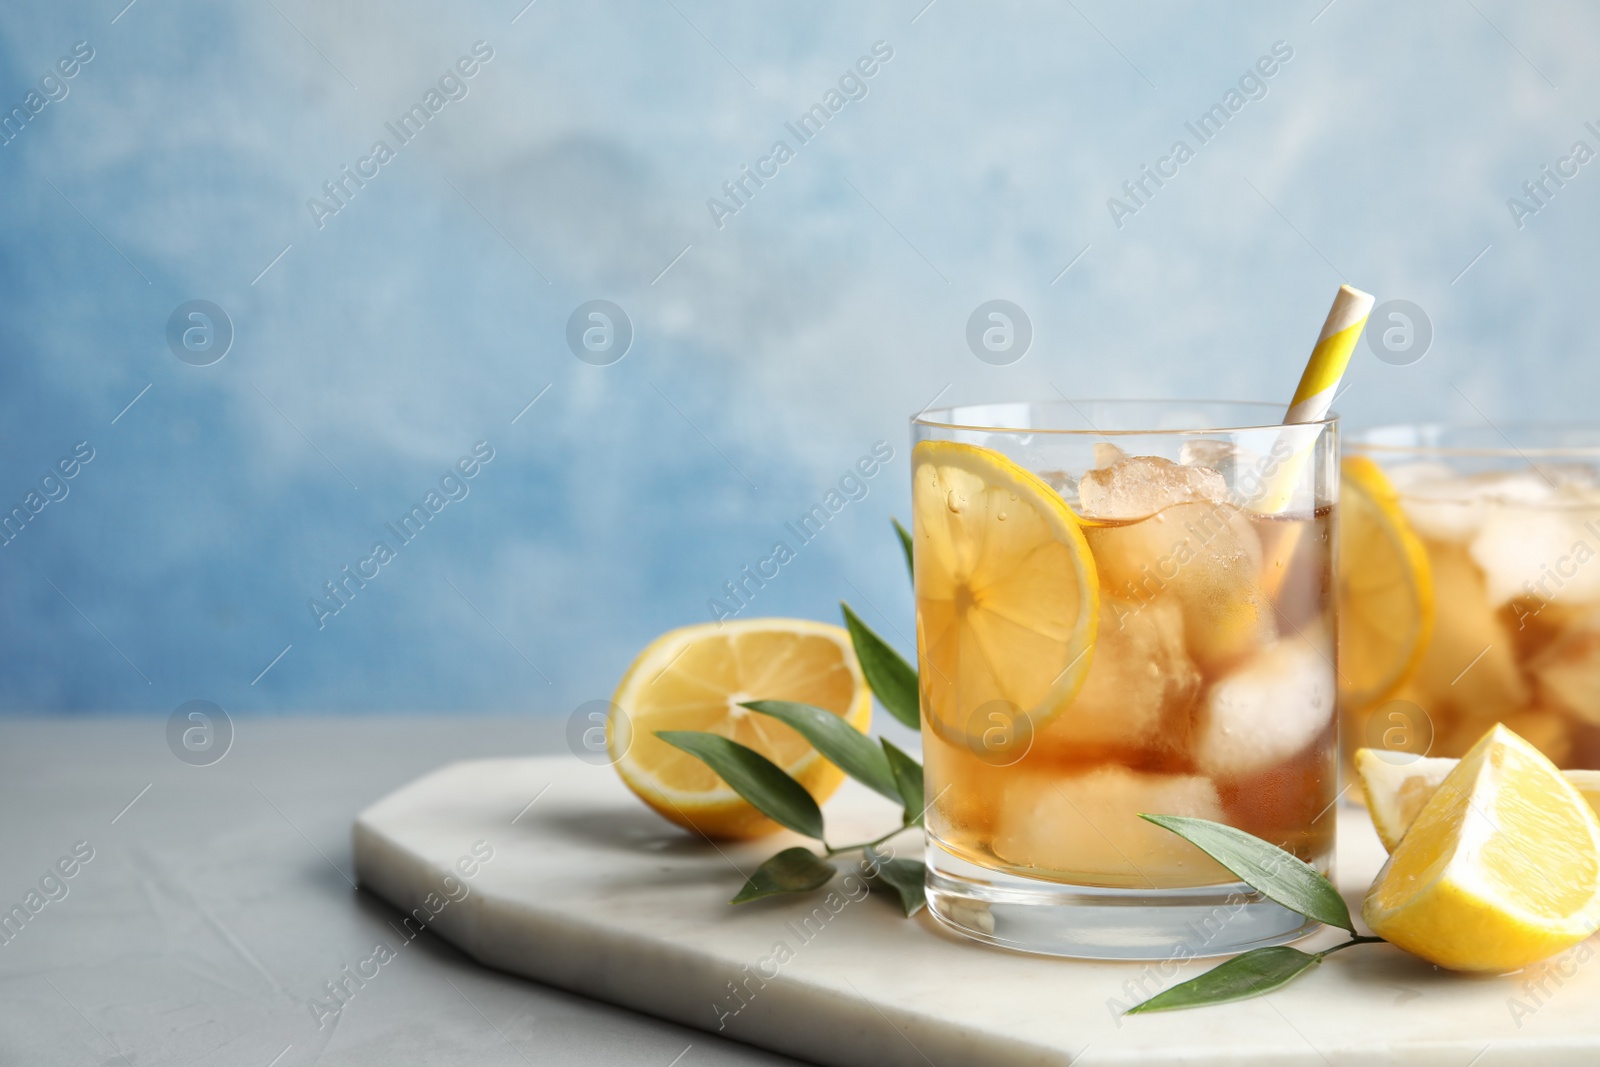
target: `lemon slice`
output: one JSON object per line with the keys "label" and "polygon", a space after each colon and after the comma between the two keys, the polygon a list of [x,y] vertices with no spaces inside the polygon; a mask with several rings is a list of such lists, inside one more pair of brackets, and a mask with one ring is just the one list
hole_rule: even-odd
{"label": "lemon slice", "polygon": [[[1447,758],[1420,758],[1395,763],[1393,754],[1362,747],[1354,753],[1354,765],[1360,779],[1367,808],[1375,828],[1386,850],[1392,852],[1444,780],[1461,761]],[[1563,774],[1594,811],[1600,814],[1600,770],[1563,770]]]}
{"label": "lemon slice", "polygon": [[1600,927],[1600,820],[1568,780],[1536,749],[1500,724],[1492,728],[1445,778],[1389,858],[1366,895],[1362,915],[1375,934],[1440,966],[1462,971],[1495,973],[1515,970],[1580,942]]}
{"label": "lemon slice", "polygon": [[1099,594],[1096,566],[1076,515],[1044,480],[995,451],[956,442],[928,441],[915,446],[912,461],[918,647],[924,717],[939,737],[956,746],[982,745],[986,755],[997,758],[1016,747],[1025,753],[1035,731],[1074,698],[1088,673],[1098,624]]}
{"label": "lemon slice", "polygon": [[1434,626],[1434,594],[1428,556],[1401,510],[1397,493],[1376,463],[1363,455],[1345,458],[1342,467],[1338,564],[1340,695],[1344,707],[1358,710],[1373,706],[1395,692],[1417,669]]}
{"label": "lemon slice", "polygon": [[638,655],[617,687],[607,734],[611,756],[624,783],[653,809],[672,822],[712,837],[751,838],[779,828],[744,800],[701,761],[654,736],[658,730],[697,730],[717,733],[757,750],[798,780],[821,804],[842,782],[843,772],[819,755],[801,735],[781,722],[738,706],[751,700],[782,700],[806,703],[830,710],[864,733],[870,723],[871,695],[860,671],[848,633],[842,628],[806,620],[769,618],[701,624],[673,630],[658,638]]}

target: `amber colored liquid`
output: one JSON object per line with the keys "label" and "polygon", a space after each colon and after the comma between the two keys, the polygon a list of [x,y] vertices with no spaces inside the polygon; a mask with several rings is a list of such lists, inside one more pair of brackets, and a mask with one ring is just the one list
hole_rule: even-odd
{"label": "amber colored liquid", "polygon": [[[923,721],[929,831],[946,850],[983,867],[1062,883],[1135,888],[1177,888],[1235,881],[1233,876],[1174,834],[1140,819],[1139,813],[1191,815],[1225,822],[1268,840],[1326,871],[1332,858],[1338,739],[1334,706],[1335,649],[1330,541],[1332,508],[1300,520],[1262,518],[1226,505],[1179,504],[1137,522],[1096,525],[1085,530],[1101,581],[1101,618],[1088,676],[1075,698],[1056,712],[1022,713],[1019,721],[979,710],[967,729]],[[924,708],[949,679],[924,669]]]}
{"label": "amber colored liquid", "polygon": [[[1515,595],[1494,591],[1470,536],[1456,542],[1419,533],[1428,560],[1435,605],[1433,629],[1409,678],[1377,706],[1343,708],[1346,756],[1362,746],[1460,758],[1495,722],[1503,722],[1563,768],[1600,768],[1600,582],[1600,500],[1557,509],[1494,500],[1483,504],[1485,518],[1528,533],[1521,568],[1511,568],[1508,575],[1527,581]],[[1401,505],[1407,511],[1420,505],[1402,493]]]}

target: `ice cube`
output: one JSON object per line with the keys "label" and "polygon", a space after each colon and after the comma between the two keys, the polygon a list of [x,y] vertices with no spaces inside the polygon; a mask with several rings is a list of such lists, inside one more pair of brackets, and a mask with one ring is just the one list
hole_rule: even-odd
{"label": "ice cube", "polygon": [[1095,885],[1145,887],[1218,883],[1235,880],[1233,875],[1181,838],[1138,817],[1141,813],[1182,815],[1220,821],[1225,817],[1215,786],[1203,776],[1144,774],[1115,763],[1074,775],[1027,772],[1013,774],[1004,793],[993,842],[994,853],[1005,863],[1060,880]]}
{"label": "ice cube", "polygon": [[1431,710],[1444,709],[1453,716],[1487,724],[1527,704],[1530,693],[1516,662],[1514,641],[1505,616],[1492,606],[1483,574],[1466,551],[1453,545],[1434,544],[1428,552],[1435,600],[1435,623],[1412,683],[1426,697],[1418,702]]}
{"label": "ice cube", "polygon": [[1487,594],[1492,604],[1499,605],[1519,596],[1580,601],[1600,598],[1600,524],[1594,511],[1555,507],[1526,507],[1507,504],[1491,506],[1479,534],[1471,542],[1470,553],[1485,575]]}
{"label": "ice cube", "polygon": [[1126,452],[1119,446],[1108,441],[1098,441],[1093,444],[1094,467],[1099,468],[1107,468],[1127,458]]}
{"label": "ice cube", "polygon": [[1558,498],[1569,498],[1585,493],[1587,487],[1576,474],[1525,469],[1483,472],[1464,476],[1441,463],[1418,463],[1395,466],[1386,472],[1400,495],[1402,509],[1416,531],[1427,539],[1457,544],[1471,543],[1484,529],[1487,523],[1508,508],[1544,506],[1559,503]]}
{"label": "ice cube", "polygon": [[1181,447],[1179,455],[1179,463],[1186,466],[1202,466],[1211,468],[1222,472],[1235,461],[1235,448],[1231,442],[1211,439],[1193,439],[1185,442]]}
{"label": "ice cube", "polygon": [[1600,612],[1595,612],[1574,623],[1532,660],[1530,670],[1543,703],[1566,712],[1583,722],[1600,726]]}
{"label": "ice cube", "polygon": [[1046,469],[1038,472],[1039,476],[1053,489],[1070,503],[1077,501],[1077,480],[1066,471],[1058,469]]}
{"label": "ice cube", "polygon": [[1446,464],[1434,462],[1415,462],[1383,466],[1384,471],[1391,484],[1400,492],[1417,492],[1427,495],[1449,495],[1461,492],[1456,487],[1456,483],[1462,480],[1455,470]]}
{"label": "ice cube", "polygon": [[1180,448],[1179,463],[1185,466],[1210,468],[1220,473],[1229,489],[1241,498],[1260,492],[1260,486],[1252,481],[1249,492],[1239,485],[1241,479],[1259,478],[1264,468],[1263,459],[1258,453],[1233,442],[1208,439],[1193,439],[1185,442]]}
{"label": "ice cube", "polygon": [[1521,467],[1510,470],[1493,470],[1465,473],[1443,463],[1428,461],[1386,466],[1385,472],[1391,484],[1398,490],[1432,497],[1537,503],[1551,499],[1557,481],[1552,475],[1552,467]]}
{"label": "ice cube", "polygon": [[1444,464],[1427,462],[1398,465],[1385,470],[1399,495],[1402,510],[1418,534],[1431,540],[1464,545],[1475,536],[1483,523],[1487,505],[1485,500],[1466,479]]}
{"label": "ice cube", "polygon": [[1256,654],[1234,671],[1213,684],[1203,699],[1191,751],[1198,769],[1219,779],[1236,779],[1262,772],[1300,753],[1332,726],[1336,687],[1331,655],[1313,643],[1316,635],[1286,637]]}
{"label": "ice cube", "polygon": [[1540,469],[1522,469],[1513,471],[1484,472],[1471,477],[1468,482],[1473,492],[1482,499],[1497,503],[1535,505],[1549,503],[1558,492],[1555,480]]}
{"label": "ice cube", "polygon": [[1120,460],[1109,466],[1085,472],[1078,484],[1080,510],[1090,517],[1111,520],[1130,520],[1153,515],[1175,504],[1197,501],[1219,503],[1226,499],[1227,487],[1222,475],[1209,467],[1183,466],[1160,457],[1138,456]]}
{"label": "ice cube", "polygon": [[1261,544],[1249,517],[1235,506],[1223,503],[1182,503],[1135,523],[1084,527],[1099,573],[1102,590],[1119,598],[1143,604],[1174,597],[1182,610],[1185,638],[1192,659],[1205,671],[1221,670],[1276,636],[1276,625],[1270,600],[1259,584],[1262,560]]}
{"label": "ice cube", "polygon": [[1110,750],[1127,756],[1182,748],[1192,707],[1202,677],[1185,652],[1182,612],[1173,597],[1142,604],[1102,594],[1099,626],[1087,679],[1075,700],[1040,729],[1032,751],[1041,758],[1079,760]]}

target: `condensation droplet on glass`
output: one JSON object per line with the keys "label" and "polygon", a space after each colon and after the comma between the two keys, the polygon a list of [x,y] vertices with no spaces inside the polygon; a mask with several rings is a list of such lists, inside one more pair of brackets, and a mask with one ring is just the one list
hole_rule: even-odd
{"label": "condensation droplet on glass", "polygon": [[996,517],[998,521],[1003,522],[1007,520],[1007,512],[1001,511],[997,513]]}
{"label": "condensation droplet on glass", "polygon": [[962,509],[964,502],[956,490],[951,490],[947,491],[946,500],[948,509],[953,513],[959,513]]}

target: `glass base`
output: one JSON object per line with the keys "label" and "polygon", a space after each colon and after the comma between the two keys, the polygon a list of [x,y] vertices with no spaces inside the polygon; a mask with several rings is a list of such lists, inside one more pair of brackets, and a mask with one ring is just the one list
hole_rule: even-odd
{"label": "glass base", "polygon": [[1314,933],[1320,925],[1266,899],[1242,882],[1183,889],[1127,889],[1069,885],[1019,877],[983,868],[952,855],[930,839],[926,853],[928,910],[942,925],[977,941],[1021,952],[1066,957],[1117,960],[1156,960],[1204,958],[1286,943]]}

